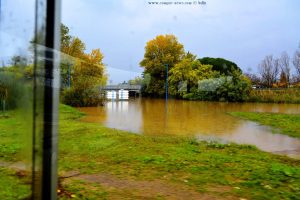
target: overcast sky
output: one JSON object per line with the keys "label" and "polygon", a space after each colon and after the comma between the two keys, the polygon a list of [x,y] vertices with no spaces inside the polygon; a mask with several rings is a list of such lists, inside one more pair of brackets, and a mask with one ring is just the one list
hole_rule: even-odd
{"label": "overcast sky", "polygon": [[[105,57],[104,62],[109,69],[110,81],[119,82],[138,75],[143,70],[138,64],[143,58],[145,43],[159,34],[175,34],[184,46],[186,51],[190,51],[200,57],[220,57],[228,59],[236,63],[246,72],[249,67],[255,72],[260,61],[267,55],[279,56],[282,51],[286,51],[292,56],[300,41],[300,0],[206,0],[206,5],[198,5],[198,1],[180,0],[176,1],[197,3],[190,5],[174,5],[175,0],[157,1],[158,2],[173,2],[173,5],[150,5],[148,0],[62,0],[62,22],[70,28],[70,33],[82,39],[85,43],[88,51],[95,48],[100,48]],[[1,41],[1,47],[6,42],[6,49],[0,48],[1,56],[4,57],[25,49],[20,47],[26,43],[32,37],[34,0],[2,0],[2,8]],[[18,49],[10,47],[14,35],[14,45],[19,45]],[[8,25],[12,22],[18,23],[18,27]]]}

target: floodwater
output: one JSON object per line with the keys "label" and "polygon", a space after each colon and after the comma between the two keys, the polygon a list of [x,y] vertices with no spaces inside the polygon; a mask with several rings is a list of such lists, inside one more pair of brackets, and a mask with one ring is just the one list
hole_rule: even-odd
{"label": "floodwater", "polygon": [[258,112],[285,113],[292,114],[300,114],[300,105],[290,104],[273,104],[251,103],[230,103],[171,100],[166,101],[162,99],[135,99],[127,101],[107,102],[104,107],[95,107],[79,108],[88,115],[83,120],[89,122],[96,122],[111,128],[119,129],[147,135],[175,135],[194,136],[201,140],[216,140],[222,142],[233,142],[241,144],[252,144],[265,151],[281,154],[300,159],[300,139],[282,135],[278,130],[273,133],[270,127],[260,125],[257,123],[241,119],[231,116],[226,113],[235,111]]}

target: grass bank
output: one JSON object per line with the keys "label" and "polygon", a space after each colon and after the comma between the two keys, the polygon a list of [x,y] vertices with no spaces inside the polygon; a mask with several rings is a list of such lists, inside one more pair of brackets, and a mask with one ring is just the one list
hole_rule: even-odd
{"label": "grass bank", "polygon": [[288,89],[270,89],[252,90],[250,93],[248,101],[253,102],[275,103],[294,103],[299,104],[300,102],[300,89],[296,88],[292,88]]}
{"label": "grass bank", "polygon": [[[80,122],[82,114],[73,108],[66,106],[60,106],[59,166],[60,183],[62,187],[60,193],[60,199],[76,198],[81,199],[174,199],[178,198],[187,199],[282,199],[300,199],[300,161],[263,152],[250,145],[222,144],[198,142],[191,138],[173,137],[159,137],[143,136],[104,127],[97,124]],[[0,130],[11,130],[12,122],[6,123],[15,119],[12,117],[0,119]],[[16,175],[1,171],[0,176],[13,177]],[[18,158],[19,150],[11,152],[10,156]],[[11,137],[11,131],[4,131],[5,137]],[[2,157],[5,153],[1,153],[0,159],[10,159]],[[9,182],[1,181],[0,186]],[[2,196],[0,192],[0,199],[6,199]]]}
{"label": "grass bank", "polygon": [[239,117],[245,119],[254,121],[259,123],[263,125],[267,125],[272,127],[275,129],[273,130],[279,129],[282,134],[288,135],[294,137],[300,138],[300,115],[292,114],[282,114],[266,113],[246,112],[232,112],[231,115]]}

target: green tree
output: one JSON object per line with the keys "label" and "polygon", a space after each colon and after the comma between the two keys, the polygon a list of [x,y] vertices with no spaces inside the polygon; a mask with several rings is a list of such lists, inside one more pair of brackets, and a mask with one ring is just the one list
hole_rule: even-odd
{"label": "green tree", "polygon": [[166,67],[170,70],[178,63],[181,61],[184,55],[184,49],[183,45],[179,43],[177,38],[173,35],[166,34],[168,35],[160,35],[153,39],[147,42],[145,49],[144,59],[140,63],[141,66],[144,67],[144,73],[151,76],[150,82],[148,86],[145,90],[146,95],[155,96],[163,96],[165,93]]}
{"label": "green tree", "polygon": [[69,33],[69,28],[63,24],[61,24],[61,46],[62,52],[64,52],[63,50],[70,46],[71,39],[72,37]]}
{"label": "green tree", "polygon": [[221,74],[228,75],[234,71],[235,70],[242,72],[242,71],[234,62],[221,58],[217,58],[205,57],[198,60],[203,64],[213,65],[212,70],[220,72]]}
{"label": "green tree", "polygon": [[223,75],[218,78],[208,79],[199,82],[198,90],[195,91],[191,94],[185,96],[185,98],[190,99],[206,100],[213,101],[220,101],[239,102],[247,100],[248,97],[251,90],[251,81],[247,77],[237,70],[233,70],[229,76],[225,76]]}
{"label": "green tree", "polygon": [[225,81],[216,91],[216,96],[218,101],[241,102],[247,100],[248,97],[251,89],[251,81],[244,75],[239,71],[235,70],[230,74],[232,75],[229,76],[225,76]]}
{"label": "green tree", "polygon": [[210,65],[202,65],[199,60],[196,60],[196,56],[192,55],[191,53],[187,53],[184,59],[173,67],[170,71],[169,82],[169,88],[170,94],[181,97],[186,94],[188,93],[196,87],[197,87],[198,81],[214,77],[217,73],[212,70],[212,66]]}
{"label": "green tree", "polygon": [[143,78],[138,76],[139,77],[135,77],[134,79],[128,81],[129,84],[132,85],[143,85],[144,83],[144,79]]}

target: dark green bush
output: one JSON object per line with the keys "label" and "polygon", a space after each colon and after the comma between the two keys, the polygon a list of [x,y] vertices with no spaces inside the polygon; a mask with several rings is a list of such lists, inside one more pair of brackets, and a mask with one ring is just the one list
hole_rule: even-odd
{"label": "dark green bush", "polygon": [[70,87],[72,88],[66,88],[62,93],[62,100],[65,104],[77,107],[82,107],[95,106],[102,105],[104,101],[104,98],[100,96],[100,93],[94,88]]}
{"label": "dark green bush", "polygon": [[251,85],[249,80],[238,71],[234,71],[230,76],[222,76],[218,78],[208,79],[200,81],[197,89],[193,89],[189,94],[183,96],[183,98],[192,100],[213,101],[239,102],[242,102],[247,100],[249,96],[251,89]]}

